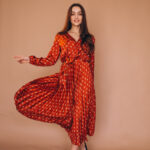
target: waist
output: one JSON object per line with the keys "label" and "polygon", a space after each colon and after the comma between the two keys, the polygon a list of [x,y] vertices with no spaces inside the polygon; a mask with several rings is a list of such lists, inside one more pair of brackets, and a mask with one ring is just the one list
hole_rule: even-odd
{"label": "waist", "polygon": [[86,57],[82,57],[78,56],[76,57],[74,57],[70,58],[72,57],[65,58],[67,59],[63,62],[69,64],[75,62],[73,61],[78,61],[79,60],[85,62],[90,62],[90,58]]}

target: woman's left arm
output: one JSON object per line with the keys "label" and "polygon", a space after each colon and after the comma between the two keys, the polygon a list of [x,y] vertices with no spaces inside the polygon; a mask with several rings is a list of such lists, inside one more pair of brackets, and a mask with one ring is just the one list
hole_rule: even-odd
{"label": "woman's left arm", "polygon": [[[94,75],[95,61],[95,50],[94,50],[91,55],[91,59],[90,63],[91,71],[93,79],[94,79]],[[96,37],[92,36],[92,40],[95,45],[95,38]]]}

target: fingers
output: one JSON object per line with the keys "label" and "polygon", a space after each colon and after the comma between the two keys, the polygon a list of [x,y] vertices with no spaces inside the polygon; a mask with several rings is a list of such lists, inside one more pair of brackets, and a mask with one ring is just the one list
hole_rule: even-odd
{"label": "fingers", "polygon": [[18,59],[22,59],[24,57],[22,56],[15,56],[12,58]]}
{"label": "fingers", "polygon": [[28,63],[29,61],[29,57],[19,56],[13,56],[13,58],[15,58],[18,62],[22,64],[23,63]]}
{"label": "fingers", "polygon": [[24,60],[29,61],[29,57],[24,57]]}
{"label": "fingers", "polygon": [[29,61],[28,60],[20,59],[17,61],[22,64],[23,63],[28,63]]}

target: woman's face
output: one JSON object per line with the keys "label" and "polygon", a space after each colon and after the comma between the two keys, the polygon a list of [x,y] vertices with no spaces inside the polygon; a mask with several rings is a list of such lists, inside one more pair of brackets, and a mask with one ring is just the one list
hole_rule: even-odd
{"label": "woman's face", "polygon": [[79,26],[82,22],[82,17],[83,19],[82,13],[80,7],[76,6],[75,5],[72,9],[71,18],[70,17],[72,25],[77,26]]}

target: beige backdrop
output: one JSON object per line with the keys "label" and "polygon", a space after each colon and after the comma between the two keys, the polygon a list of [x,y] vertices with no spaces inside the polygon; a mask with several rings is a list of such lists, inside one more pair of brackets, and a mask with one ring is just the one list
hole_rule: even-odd
{"label": "beige backdrop", "polygon": [[96,43],[95,72],[95,78],[96,100],[97,107],[96,116],[96,127],[94,136],[88,138],[88,146],[89,150],[150,150],[150,59],[150,0],[59,0],[0,0],[0,62],[1,73],[0,84],[1,88],[0,101],[0,150],[70,150],[71,142],[66,132],[59,125],[46,123],[30,119],[17,112],[14,103],[14,93],[24,84],[34,79],[44,76],[52,74],[59,71],[61,63],[59,59],[55,66],[47,67],[39,67],[28,64],[18,64],[13,58],[14,55],[28,56],[33,54],[39,57],[47,55],[54,40],[55,34],[63,28],[68,8],[73,2],[80,2],[85,8],[87,15],[87,19],[89,31],[95,35]]}

